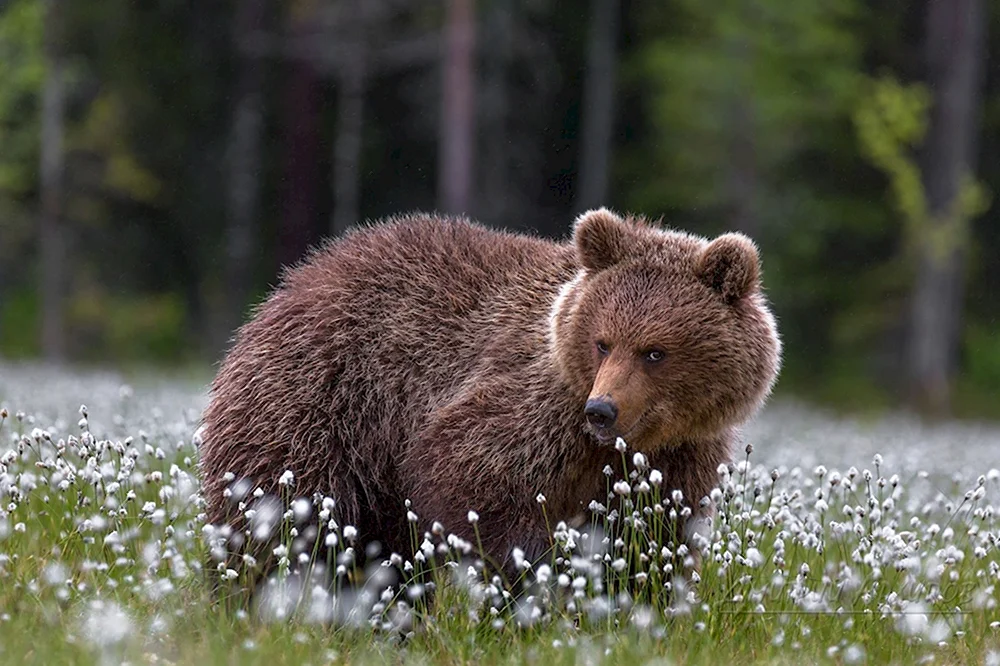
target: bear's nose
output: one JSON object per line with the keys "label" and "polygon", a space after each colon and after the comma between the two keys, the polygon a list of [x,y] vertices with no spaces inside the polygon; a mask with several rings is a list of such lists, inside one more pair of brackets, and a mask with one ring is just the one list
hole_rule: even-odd
{"label": "bear's nose", "polygon": [[617,408],[611,400],[604,398],[593,398],[588,400],[585,406],[585,415],[589,424],[595,428],[606,429],[614,425],[618,414]]}

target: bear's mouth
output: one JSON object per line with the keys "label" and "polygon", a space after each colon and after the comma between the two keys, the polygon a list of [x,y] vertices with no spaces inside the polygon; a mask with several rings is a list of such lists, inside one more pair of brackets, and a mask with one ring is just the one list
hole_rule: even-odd
{"label": "bear's mouth", "polygon": [[616,429],[603,429],[591,428],[590,432],[594,439],[602,446],[607,446],[615,442],[618,436]]}
{"label": "bear's mouth", "polygon": [[642,418],[635,421],[629,428],[623,430],[614,426],[607,428],[596,427],[588,424],[587,428],[592,436],[600,446],[606,446],[613,445],[619,437],[625,440],[630,446],[629,437],[637,432],[640,428]]}

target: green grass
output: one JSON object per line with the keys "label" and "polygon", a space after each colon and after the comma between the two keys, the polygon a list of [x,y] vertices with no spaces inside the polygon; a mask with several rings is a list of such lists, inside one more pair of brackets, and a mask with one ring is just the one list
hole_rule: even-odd
{"label": "green grass", "polygon": [[[7,414],[0,430],[0,663],[263,664],[389,663],[676,664],[761,663],[1000,663],[1000,556],[995,508],[1000,490],[1000,471],[985,469],[941,469],[918,475],[909,464],[896,471],[866,459],[870,471],[757,465],[751,453],[720,474],[716,518],[698,544],[703,558],[699,580],[679,584],[686,556],[672,532],[670,514],[684,508],[628,451],[608,478],[608,493],[586,533],[598,528],[609,537],[605,545],[563,525],[553,525],[555,554],[524,573],[525,595],[510,598],[478,558],[476,545],[447,540],[447,533],[413,536],[422,555],[400,554],[408,576],[380,601],[381,588],[357,566],[326,578],[324,588],[294,587],[295,575],[275,584],[260,607],[218,603],[207,584],[211,537],[200,517],[195,436],[198,398],[166,397],[164,411],[84,382],[102,404],[109,425],[93,425],[66,405],[53,416]],[[289,553],[278,569],[295,573],[299,541],[279,509],[272,529]],[[333,514],[311,517],[321,540],[334,533],[340,555],[351,545],[344,526],[328,523]],[[238,598],[254,567],[233,564],[226,589]],[[429,608],[414,592],[418,580],[437,584]],[[365,604],[347,579],[372,589],[373,597]],[[0,382],[0,407],[15,408]],[[292,483],[281,509],[294,495]]]}

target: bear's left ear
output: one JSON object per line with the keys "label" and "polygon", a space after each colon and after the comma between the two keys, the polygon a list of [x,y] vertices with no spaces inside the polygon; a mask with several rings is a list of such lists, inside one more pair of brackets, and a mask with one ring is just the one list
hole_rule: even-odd
{"label": "bear's left ear", "polygon": [[600,271],[620,263],[632,254],[634,236],[627,222],[606,207],[585,212],[578,217],[574,224],[573,238],[581,265],[586,269],[592,271]]}
{"label": "bear's left ear", "polygon": [[759,288],[760,271],[758,249],[751,239],[740,233],[728,233],[715,238],[703,251],[697,262],[696,271],[702,281],[721,295],[727,304],[733,304]]}

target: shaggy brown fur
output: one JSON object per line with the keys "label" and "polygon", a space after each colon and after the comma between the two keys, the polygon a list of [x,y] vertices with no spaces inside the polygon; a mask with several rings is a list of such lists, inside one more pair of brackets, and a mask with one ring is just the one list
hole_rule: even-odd
{"label": "shaggy brown fur", "polygon": [[[414,215],[356,231],[327,246],[285,276],[280,286],[241,330],[214,383],[203,436],[202,465],[209,522],[238,524],[237,507],[223,496],[228,471],[272,493],[283,470],[294,471],[296,496],[320,492],[338,500],[338,519],[394,551],[409,552],[404,500],[409,498],[423,521],[441,520],[448,530],[472,539],[466,512],[477,510],[484,549],[502,561],[516,545],[535,557],[550,543],[536,494],[544,493],[550,520],[570,519],[605,489],[604,465],[620,458],[609,445],[619,434],[663,471],[667,487],[680,489],[694,506],[715,485],[718,464],[729,460],[737,426],[764,402],[778,371],[780,347],[774,323],[760,291],[757,248],[744,236],[729,233],[713,241],[662,229],[600,209],[579,217],[572,242],[562,244],[492,231],[461,220]],[[615,422],[588,426],[584,409],[589,397],[615,406]]]}

